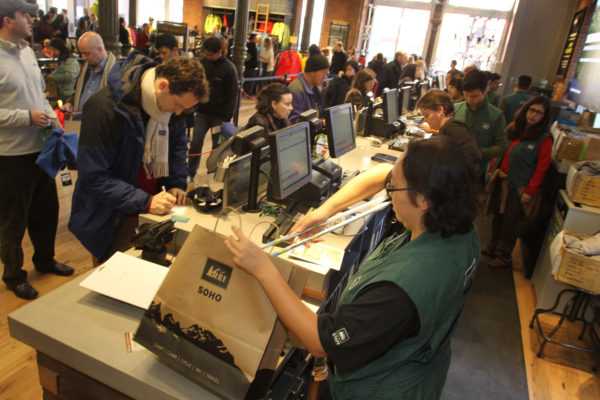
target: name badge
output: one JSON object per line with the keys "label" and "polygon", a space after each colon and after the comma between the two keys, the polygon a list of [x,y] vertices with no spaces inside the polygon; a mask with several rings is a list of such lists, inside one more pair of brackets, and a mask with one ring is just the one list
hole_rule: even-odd
{"label": "name badge", "polygon": [[530,150],[532,150],[536,147],[535,146],[534,144],[530,144],[526,147]]}
{"label": "name badge", "polygon": [[159,135],[162,136],[166,136],[167,132],[166,130],[159,130]]}
{"label": "name badge", "polygon": [[482,128],[486,130],[489,130],[490,128],[490,124],[486,123],[484,123],[483,125],[482,123]]}

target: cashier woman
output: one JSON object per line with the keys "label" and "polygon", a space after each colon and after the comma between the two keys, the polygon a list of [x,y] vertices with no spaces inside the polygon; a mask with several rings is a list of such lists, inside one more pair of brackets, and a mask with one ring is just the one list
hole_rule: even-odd
{"label": "cashier woman", "polygon": [[292,231],[303,231],[323,221],[358,201],[385,189],[390,197],[396,217],[407,229],[401,234],[392,236],[384,240],[349,280],[333,313],[317,315],[308,309],[293,293],[264,252],[236,228],[226,242],[236,264],[254,276],[264,289],[283,323],[295,334],[315,357],[327,357],[330,367],[329,375],[330,389],[334,399],[435,399],[440,397],[450,363],[450,338],[457,324],[479,260],[479,238],[473,222],[477,212],[476,176],[462,148],[453,141],[440,137],[428,140],[412,141],[395,165],[381,164],[357,176],[317,209],[300,220]]}

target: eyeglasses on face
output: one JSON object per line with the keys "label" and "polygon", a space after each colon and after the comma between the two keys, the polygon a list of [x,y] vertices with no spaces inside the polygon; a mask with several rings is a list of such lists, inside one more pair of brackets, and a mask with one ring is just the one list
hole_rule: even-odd
{"label": "eyeglasses on face", "polygon": [[390,171],[386,178],[385,185],[385,189],[387,194],[391,199],[391,193],[398,191],[405,191],[412,190],[412,188],[394,188],[391,184],[391,171]]}
{"label": "eyeglasses on face", "polygon": [[545,111],[541,110],[540,110],[533,108],[530,107],[527,111],[527,112],[531,112],[539,115],[545,115]]}

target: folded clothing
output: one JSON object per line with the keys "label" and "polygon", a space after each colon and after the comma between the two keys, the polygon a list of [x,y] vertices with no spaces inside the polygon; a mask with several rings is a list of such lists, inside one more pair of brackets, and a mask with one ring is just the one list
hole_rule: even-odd
{"label": "folded clothing", "polygon": [[565,234],[563,239],[565,244],[568,249],[579,254],[586,256],[591,257],[596,260],[600,260],[600,233],[599,233],[591,237],[584,239],[580,239],[576,237],[571,235]]}

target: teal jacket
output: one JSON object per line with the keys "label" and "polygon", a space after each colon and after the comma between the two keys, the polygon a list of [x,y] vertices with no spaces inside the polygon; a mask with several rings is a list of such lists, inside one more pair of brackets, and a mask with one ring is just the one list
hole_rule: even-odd
{"label": "teal jacket", "polygon": [[459,320],[479,259],[480,250],[478,233],[474,227],[470,233],[443,238],[439,233],[425,232],[414,240],[406,242],[411,232],[386,240],[380,245],[352,278],[340,298],[339,305],[351,302],[363,287],[381,281],[390,281],[404,290],[415,304],[420,319],[420,328],[418,334],[401,342],[391,348],[383,355],[360,368],[344,375],[333,373],[330,382],[334,399],[407,399],[414,400],[439,398],[443,387],[450,362],[450,338]]}
{"label": "teal jacket", "polygon": [[57,95],[61,100],[65,100],[74,94],[75,90],[75,84],[80,71],[79,65],[77,61],[74,57],[69,57],[62,61],[60,61],[52,73],[52,79],[57,89]]}

